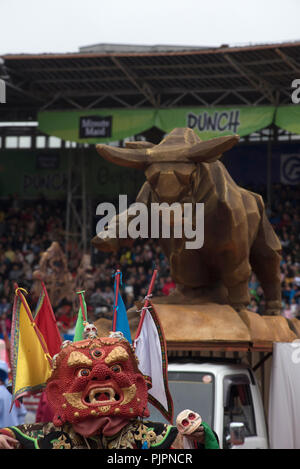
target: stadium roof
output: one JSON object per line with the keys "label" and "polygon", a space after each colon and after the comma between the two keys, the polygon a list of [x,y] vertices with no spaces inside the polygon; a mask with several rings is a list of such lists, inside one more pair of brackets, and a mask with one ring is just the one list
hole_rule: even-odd
{"label": "stadium roof", "polygon": [[216,48],[210,48],[174,46],[125,46],[100,45],[84,47],[78,52],[61,54],[33,54],[3,55],[2,76],[7,81],[7,91],[6,104],[0,104],[0,121],[14,121],[35,120],[39,110],[111,108],[139,108],[143,107],[168,108],[182,106],[269,105],[291,104],[291,83],[296,78],[300,78],[300,42],[287,43],[233,47],[223,46]]}
{"label": "stadium roof", "polygon": [[124,44],[100,43],[102,44],[97,44],[85,46],[79,48],[79,53],[88,53],[92,52],[97,53],[140,53],[163,52],[175,52],[191,50],[207,49],[210,47],[189,46],[163,45],[140,45]]}

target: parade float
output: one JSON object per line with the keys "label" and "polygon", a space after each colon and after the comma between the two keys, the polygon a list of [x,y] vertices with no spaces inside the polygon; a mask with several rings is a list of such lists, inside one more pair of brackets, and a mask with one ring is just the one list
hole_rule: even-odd
{"label": "parade float", "polygon": [[[176,284],[176,289],[169,297],[151,297],[151,305],[160,319],[166,338],[169,356],[178,362],[183,359],[189,363],[197,363],[220,360],[246,364],[258,380],[264,406],[255,409],[258,427],[265,427],[263,412],[268,416],[270,406],[275,409],[279,391],[272,386],[272,353],[277,344],[288,344],[297,348],[297,340],[300,336],[300,321],[296,319],[289,320],[281,315],[280,260],[280,242],[267,218],[262,197],[238,186],[232,179],[220,160],[221,156],[238,142],[238,136],[226,136],[203,141],[189,128],[179,128],[172,131],[161,143],[154,145],[149,142],[129,142],[126,148],[118,148],[106,145],[97,145],[97,151],[103,158],[117,165],[144,170],[146,180],[135,201],[150,206],[154,203],[180,204],[193,203],[194,212],[197,203],[204,203],[204,243],[197,249],[186,249],[187,238],[178,239],[174,235],[176,226],[184,224],[184,220],[174,212],[169,220],[173,229],[170,240],[161,236],[157,240],[169,262],[171,275]],[[129,246],[134,241],[124,235],[133,217],[132,212],[118,214],[92,241],[95,247],[106,252],[118,250],[121,246]],[[248,281],[252,270],[256,273],[264,291],[266,306],[264,314],[260,315],[247,309],[249,302]],[[127,312],[134,335],[141,305]],[[249,440],[248,447],[268,447],[268,438],[264,429],[261,441]],[[112,237],[116,227],[123,233],[122,237]],[[235,373],[231,368],[227,375],[243,375],[240,368]],[[250,383],[251,376],[246,379],[244,374],[240,384]],[[286,373],[294,374],[290,367],[286,367]],[[221,421],[217,431],[223,432]],[[257,396],[252,396],[252,401],[257,402]],[[219,369],[223,378],[227,374]],[[220,407],[225,406],[220,397]],[[292,358],[293,347],[290,352]]]}

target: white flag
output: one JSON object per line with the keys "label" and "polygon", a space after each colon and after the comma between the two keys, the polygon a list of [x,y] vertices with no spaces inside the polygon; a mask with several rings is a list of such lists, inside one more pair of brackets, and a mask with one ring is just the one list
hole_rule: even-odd
{"label": "white flag", "polygon": [[141,330],[139,336],[134,340],[135,353],[139,361],[139,368],[145,377],[151,378],[152,386],[148,393],[150,402],[161,411],[164,416],[171,422],[173,418],[173,406],[171,396],[168,388],[167,369],[167,360],[165,342],[159,321],[155,313],[147,309],[144,318]]}

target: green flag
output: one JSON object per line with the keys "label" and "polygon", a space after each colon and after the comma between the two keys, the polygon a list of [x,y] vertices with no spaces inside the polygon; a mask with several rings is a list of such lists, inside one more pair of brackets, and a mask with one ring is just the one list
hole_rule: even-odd
{"label": "green flag", "polygon": [[83,295],[84,291],[77,292],[78,296],[79,294],[80,304],[80,308],[79,308],[77,320],[75,328],[75,332],[73,342],[79,341],[83,340],[83,334],[84,328],[87,322],[87,310],[85,300]]}

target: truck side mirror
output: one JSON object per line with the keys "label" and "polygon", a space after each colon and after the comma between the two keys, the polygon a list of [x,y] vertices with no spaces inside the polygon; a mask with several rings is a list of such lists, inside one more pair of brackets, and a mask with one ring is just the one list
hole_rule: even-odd
{"label": "truck side mirror", "polygon": [[230,435],[230,443],[231,447],[234,446],[243,445],[245,440],[245,427],[244,423],[240,422],[231,422],[229,427]]}

